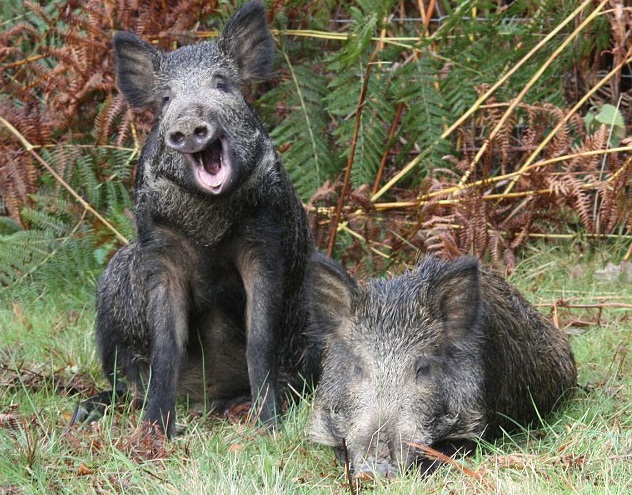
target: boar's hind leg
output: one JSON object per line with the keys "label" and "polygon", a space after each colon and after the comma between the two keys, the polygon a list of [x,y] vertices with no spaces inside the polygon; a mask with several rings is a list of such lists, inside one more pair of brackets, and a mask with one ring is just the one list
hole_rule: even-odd
{"label": "boar's hind leg", "polygon": [[113,257],[99,281],[97,297],[96,332],[97,345],[103,371],[113,389],[99,393],[79,404],[74,413],[70,424],[96,421],[103,415],[107,407],[120,398],[130,400],[127,383],[133,385],[136,390],[142,393],[142,385],[148,370],[147,362],[148,336],[144,319],[145,310],[143,285],[138,282],[143,278],[136,272],[140,256],[136,244],[133,243],[120,249]]}

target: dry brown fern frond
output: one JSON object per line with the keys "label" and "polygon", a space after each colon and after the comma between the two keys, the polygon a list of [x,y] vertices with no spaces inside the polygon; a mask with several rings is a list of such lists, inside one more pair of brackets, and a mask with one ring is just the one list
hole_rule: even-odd
{"label": "dry brown fern frond", "polygon": [[[618,226],[627,224],[627,219],[632,213],[631,207],[632,205],[632,161],[629,159],[622,164],[612,167],[614,171],[607,179],[600,181],[596,184],[596,196],[593,211],[594,209],[595,222],[598,228],[599,233],[608,234],[614,233]],[[615,159],[612,161],[619,161]]]}
{"label": "dry brown fern frond", "polygon": [[[544,150],[544,158],[553,158],[567,153],[571,146],[574,137],[567,123],[565,123],[560,127]],[[547,113],[549,116],[549,121],[552,126],[554,126],[563,121],[566,113],[564,110],[549,103],[542,104],[542,111]]]}
{"label": "dry brown fern frond", "polygon": [[117,135],[114,145],[121,146],[129,138],[130,124],[133,120],[133,111],[129,109],[121,93],[116,95],[109,94],[106,98],[94,121],[94,132],[96,145],[101,145],[106,144],[111,141],[110,136]]}
{"label": "dry brown fern frond", "polygon": [[529,233],[533,232],[534,221],[536,206],[536,202],[534,198],[527,198],[514,206],[513,215],[509,215],[502,225],[502,229],[506,232],[510,233],[509,240],[508,249],[514,252],[528,240]]}
{"label": "dry brown fern frond", "polygon": [[[527,116],[527,122],[525,131],[522,139],[523,147],[527,150],[534,150],[548,133],[553,128],[566,117],[564,110],[549,103],[532,105],[522,104],[521,109],[525,111]],[[567,153],[574,137],[573,131],[578,131],[575,124],[572,129],[566,122],[553,137],[549,144],[543,149],[543,158],[551,158]]]}
{"label": "dry brown fern frond", "polygon": [[456,230],[454,229],[454,225],[449,223],[449,218],[435,217],[427,221],[428,227],[426,231],[426,238],[425,245],[427,252],[441,258],[448,259],[455,258],[461,255],[463,252],[458,239]]}
{"label": "dry brown fern frond", "polygon": [[[580,179],[570,174],[561,174],[550,176],[551,181],[550,186],[554,196],[564,200],[578,216],[587,232],[592,234],[595,233],[595,227],[592,209],[593,192],[587,190],[583,187],[585,183]],[[558,207],[564,206],[560,200]]]}
{"label": "dry brown fern frond", "polygon": [[37,169],[31,157],[20,150],[1,151],[4,153],[4,159],[2,165],[0,165],[0,196],[9,216],[19,221],[19,213],[21,206],[28,200],[28,196],[37,190]]}
{"label": "dry brown fern frond", "polygon": [[609,184],[605,181],[609,162],[614,163],[618,162],[616,155],[610,156],[591,155],[585,152],[607,149],[610,141],[609,131],[606,126],[601,126],[593,135],[587,136],[581,144],[572,149],[578,155],[563,165],[559,174],[551,174],[549,186],[552,191],[565,198],[578,215],[583,225],[589,233],[594,234],[606,233],[610,231],[609,226],[612,222],[612,209],[613,203]]}
{"label": "dry brown fern frond", "polygon": [[483,198],[483,191],[479,188],[472,188],[456,206],[455,220],[460,227],[458,234],[460,245],[466,249],[466,251],[479,257],[482,257],[488,246],[488,215],[486,202]]}
{"label": "dry brown fern frond", "polygon": [[155,40],[162,48],[174,48],[174,42],[191,43],[195,38],[194,34],[201,26],[202,20],[221,9],[218,1],[190,0],[180,0],[176,2],[156,2],[149,0],[115,0],[113,8],[111,9],[114,29],[132,31],[145,38]]}
{"label": "dry brown fern frond", "polygon": [[[588,234],[610,233],[621,222],[615,198],[623,198],[625,179],[631,173],[621,170],[621,157],[616,154],[603,154],[611,143],[608,128],[602,128],[588,136],[580,115],[567,116],[567,110],[548,104],[521,104],[519,111],[525,117],[526,127],[520,129],[516,120],[506,134],[519,143],[504,152],[500,147],[506,145],[493,140],[489,143],[487,164],[470,171],[470,161],[475,152],[470,146],[485,136],[473,131],[472,122],[476,122],[476,129],[491,129],[501,113],[495,105],[481,111],[459,131],[464,143],[462,158],[449,157],[459,172],[468,171],[469,182],[455,189],[455,175],[432,175],[429,198],[443,200],[441,205],[435,205],[429,221],[424,222],[428,232],[425,243],[426,249],[446,257],[455,249],[480,256],[488,252],[494,265],[502,263],[508,270],[514,265],[517,250],[534,234],[547,234],[553,229],[579,222]],[[572,155],[569,159],[530,167],[516,177],[514,193],[507,195],[503,192],[508,182],[496,178],[501,174],[503,154],[509,152],[516,164],[514,168],[519,171],[519,163],[525,161],[548,134],[563,120],[558,132],[543,149],[541,160],[545,162],[561,156]],[[611,176],[617,179],[615,188]]]}
{"label": "dry brown fern frond", "polygon": [[[461,154],[461,158],[448,157],[464,175],[470,181],[490,176],[498,171],[503,174],[508,172],[516,161],[516,149],[519,144],[515,136],[515,128],[519,118],[516,114],[506,115],[506,105],[498,103],[495,97],[491,95],[486,103],[471,121],[458,129],[461,145],[458,150]],[[491,130],[496,128],[503,118],[504,122],[490,139],[488,135]],[[482,146],[486,147],[485,153],[478,159],[476,157]],[[483,93],[489,88],[485,85],[477,87],[478,92]]]}
{"label": "dry brown fern frond", "polygon": [[571,173],[576,172],[581,172],[585,174],[590,173],[595,173],[599,171],[603,157],[597,154],[584,154],[588,151],[605,150],[610,144],[610,132],[607,126],[601,125],[599,129],[591,135],[586,136],[582,142],[578,145],[573,147],[572,150],[577,156],[567,162],[566,166],[562,167],[562,171]]}
{"label": "dry brown fern frond", "polygon": [[[15,220],[20,222],[19,213],[21,206],[29,201],[29,196],[35,192],[39,186],[38,182],[39,174],[38,169],[31,155],[13,142],[13,138],[6,129],[2,128],[0,132],[0,153],[3,157],[3,162],[0,166],[0,194],[8,214]],[[0,103],[0,115],[13,125],[21,127],[23,136],[30,142],[45,142],[50,139],[53,129],[53,125],[41,112],[41,107],[36,104],[25,104],[20,107],[15,107],[5,100]]]}
{"label": "dry brown fern frond", "polygon": [[[517,113],[512,113],[505,121],[489,144],[487,154],[487,168],[483,172],[483,176],[488,176],[490,172],[489,166],[493,163],[494,166],[500,166],[500,173],[505,174],[513,163],[515,143],[515,128],[518,118]],[[493,129],[497,126],[505,115],[506,109],[504,105],[497,105],[497,98],[493,96],[487,99],[489,100],[484,112],[480,117],[486,128]],[[479,88],[487,92],[487,88]]]}

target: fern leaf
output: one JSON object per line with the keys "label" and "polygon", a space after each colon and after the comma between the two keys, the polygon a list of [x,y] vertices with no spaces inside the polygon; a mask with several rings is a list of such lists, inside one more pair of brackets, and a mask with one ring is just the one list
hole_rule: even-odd
{"label": "fern leaf", "polygon": [[266,100],[274,98],[285,102],[288,108],[283,120],[269,134],[279,149],[283,150],[282,157],[285,165],[301,197],[305,202],[338,168],[338,164],[327,136],[328,117],[323,105],[323,99],[327,92],[326,79],[306,66],[293,66],[286,55],[286,59],[290,72],[290,80],[268,94]]}

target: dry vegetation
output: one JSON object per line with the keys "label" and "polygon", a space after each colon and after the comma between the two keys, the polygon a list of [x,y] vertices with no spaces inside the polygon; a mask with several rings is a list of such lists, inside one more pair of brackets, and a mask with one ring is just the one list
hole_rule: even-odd
{"label": "dry vegetation", "polygon": [[[449,258],[467,251],[513,273],[513,280],[571,336],[585,391],[541,428],[484,448],[464,464],[440,470],[429,480],[411,478],[353,488],[328,449],[311,446],[304,434],[309,399],[292,412],[276,436],[263,435],[242,418],[209,418],[191,413],[180,426],[187,432],[168,445],[147,441],[138,412],[122,409],[90,428],[65,430],[74,403],[101,385],[92,335],[94,280],[114,251],[134,234],[131,191],[136,158],[151,124],[151,115],[130,110],[116,90],[110,41],[113,30],[131,29],[164,49],[212,37],[230,15],[227,4],[211,0],[108,0],[6,1],[0,12],[0,266],[0,493],[394,493],[627,493],[631,490],[630,323],[629,260],[632,256],[631,130],[632,120],[632,10],[623,0],[461,1],[442,0],[268,1],[268,14],[279,48],[276,79],[250,90],[253,103],[264,118],[310,214],[319,248],[329,251],[359,278],[399,269],[425,251]],[[607,261],[615,261],[608,270],[598,271]]]}

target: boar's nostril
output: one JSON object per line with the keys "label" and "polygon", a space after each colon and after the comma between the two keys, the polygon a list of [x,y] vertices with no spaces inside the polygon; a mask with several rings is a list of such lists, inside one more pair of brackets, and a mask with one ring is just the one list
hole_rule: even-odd
{"label": "boar's nostril", "polygon": [[195,135],[199,138],[205,138],[208,134],[208,128],[204,126],[198,126],[200,127],[196,127],[194,131]]}
{"label": "boar's nostril", "polygon": [[184,133],[177,131],[179,132],[174,132],[169,135],[169,144],[170,144],[174,146],[181,146],[185,141],[185,137]]}

